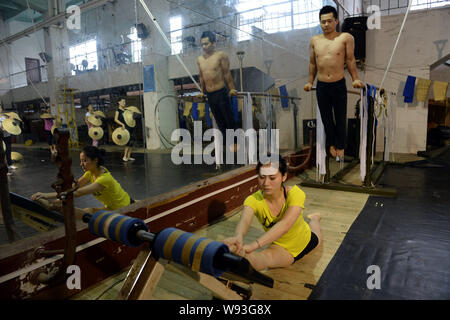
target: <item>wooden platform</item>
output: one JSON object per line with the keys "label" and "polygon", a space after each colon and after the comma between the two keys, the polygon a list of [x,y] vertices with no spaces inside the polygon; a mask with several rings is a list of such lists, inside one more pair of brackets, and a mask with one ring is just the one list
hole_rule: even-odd
{"label": "wooden platform", "polygon": [[[310,213],[321,212],[321,227],[323,238],[322,245],[288,268],[281,268],[261,271],[276,280],[272,289],[256,284],[253,285],[253,295],[251,299],[260,300],[306,300],[338,249],[351,225],[363,208],[369,196],[368,194],[301,187],[306,194],[305,209],[303,213],[305,218]],[[194,281],[167,269],[163,275],[154,295],[156,299],[166,300],[207,300],[212,299],[212,294]],[[73,297],[73,299],[98,299],[102,300],[115,299],[129,270],[124,271]],[[240,219],[242,207],[233,211],[214,223],[195,232],[197,234],[211,238],[219,241],[233,235],[235,227]],[[251,242],[264,232],[257,220],[253,219],[252,224],[245,238],[245,243]],[[361,181],[359,177],[359,166],[355,166],[342,180],[343,183],[357,184]],[[298,176],[288,180],[287,185],[299,184],[304,179],[315,179],[315,170],[308,170]],[[423,159],[415,155],[405,154],[395,154],[395,161],[401,163]],[[330,162],[330,169],[333,174],[339,170],[339,162]],[[382,155],[377,154],[376,160]]]}
{"label": "wooden platform", "polygon": [[[312,252],[290,267],[262,271],[275,279],[275,285],[273,289],[258,285],[253,285],[253,294],[252,299],[267,299],[296,300],[307,299],[313,287],[317,282],[344,238],[346,233],[366,202],[368,195],[338,191],[333,191],[310,188],[304,188],[306,199],[304,215],[320,211],[322,218],[321,223],[324,240],[322,246]],[[155,293],[155,298],[177,300],[181,299],[196,300],[212,299],[211,293],[190,279],[168,270],[164,273]],[[77,295],[72,299],[115,299],[126,276],[128,269]],[[194,233],[206,236],[213,239],[220,240],[233,235],[235,227],[240,218],[241,209],[237,209],[213,224],[199,230]],[[264,232],[257,220],[254,219],[244,241],[249,242],[255,239]],[[300,183],[300,178],[291,178],[287,185]]]}

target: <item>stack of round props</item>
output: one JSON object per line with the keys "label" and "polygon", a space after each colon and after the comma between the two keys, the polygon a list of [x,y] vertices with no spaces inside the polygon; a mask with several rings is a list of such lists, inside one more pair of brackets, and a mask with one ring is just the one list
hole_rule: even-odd
{"label": "stack of round props", "polygon": [[20,153],[12,151],[11,154],[11,159],[16,162],[17,162],[23,159],[23,157]]}
{"label": "stack of round props", "polygon": [[102,128],[100,127],[91,127],[88,132],[89,135],[91,139],[95,140],[99,140],[102,139],[104,132]]}
{"label": "stack of round props", "polygon": [[105,114],[101,111],[94,111],[94,115],[98,117],[105,118],[106,118]]}
{"label": "stack of round props", "polygon": [[92,115],[88,117],[88,122],[95,126],[97,126],[97,127],[102,125],[102,122],[96,115]]}
{"label": "stack of round props", "polygon": [[10,113],[6,113],[6,114],[9,118],[23,122],[22,120],[17,113],[13,112],[8,112]]}
{"label": "stack of round props", "polygon": [[45,119],[52,119],[55,117],[51,114],[47,113],[43,113],[40,117],[40,118]]}
{"label": "stack of round props", "polygon": [[21,129],[16,120],[9,118],[3,121],[3,129],[9,133],[13,135],[20,135],[21,133]]}
{"label": "stack of round props", "polygon": [[129,107],[124,108],[129,111],[131,111],[135,113],[142,114],[142,113],[137,107],[133,106],[129,106]]}
{"label": "stack of round props", "polygon": [[130,133],[127,131],[129,130],[123,129],[121,126],[113,131],[112,138],[114,143],[118,145],[122,146],[127,144],[130,138]]}
{"label": "stack of round props", "polygon": [[128,127],[135,127],[136,123],[133,116],[133,111],[125,110],[125,112],[123,114],[124,120]]}

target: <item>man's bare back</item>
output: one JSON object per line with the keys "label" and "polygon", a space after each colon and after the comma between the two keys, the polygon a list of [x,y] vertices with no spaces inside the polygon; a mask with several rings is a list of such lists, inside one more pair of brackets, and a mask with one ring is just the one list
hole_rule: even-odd
{"label": "man's bare back", "polygon": [[215,51],[214,53],[208,56],[204,55],[198,57],[197,61],[200,72],[204,82],[205,88],[207,92],[213,92],[222,89],[225,85],[225,77],[223,65],[223,59],[227,57],[224,52],[220,51]]}
{"label": "man's bare back", "polygon": [[317,69],[317,80],[324,82],[333,82],[341,80],[344,76],[344,65],[346,58],[346,46],[347,42],[353,40],[350,34],[346,33],[337,33],[333,39],[326,38],[323,34],[312,37],[311,42],[311,49],[313,52],[315,58]]}

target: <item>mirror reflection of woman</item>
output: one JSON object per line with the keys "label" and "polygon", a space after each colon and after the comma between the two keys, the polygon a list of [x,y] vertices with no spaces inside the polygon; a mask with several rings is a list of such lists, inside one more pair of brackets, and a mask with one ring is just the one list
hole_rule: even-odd
{"label": "mirror reflection of woman", "polygon": [[126,161],[131,161],[135,160],[135,159],[131,157],[131,153],[133,145],[134,139],[133,134],[134,130],[126,124],[124,116],[125,108],[126,104],[126,100],[123,98],[119,100],[118,105],[118,109],[115,113],[115,116],[114,121],[118,124],[124,129],[128,130],[129,134],[130,134],[130,138],[128,142],[125,147],[123,158],[123,161],[128,162]]}
{"label": "mirror reflection of woman", "polygon": [[[95,115],[93,106],[90,103],[88,106],[88,110],[85,115],[85,122],[88,128],[88,131],[91,127],[95,126],[88,121],[88,120],[90,116]],[[99,142],[96,140],[92,139],[92,146],[98,147]]]}
{"label": "mirror reflection of woman", "polygon": [[[246,198],[241,218],[235,230],[234,236],[226,239],[222,242],[228,245],[231,251],[248,259],[255,270],[262,270],[266,268],[288,267],[318,246],[321,242],[322,237],[320,229],[320,213],[308,214],[309,224],[304,221],[303,214],[305,196],[304,192],[297,186],[289,187],[284,186],[287,176],[287,163],[281,156],[278,163],[264,165],[259,162],[257,166],[259,190]],[[243,240],[251,224],[254,215],[263,226],[265,233],[252,242],[245,244]],[[269,247],[260,251],[255,251],[268,245]]]}
{"label": "mirror reflection of woman", "polygon": [[[8,172],[7,175],[11,175],[12,173],[11,169],[12,170],[17,169],[15,168],[17,167],[13,166],[13,162],[11,156],[11,134],[6,131],[3,127],[2,125],[4,120],[9,119],[9,116],[3,112],[3,108],[1,104],[0,105],[0,130],[2,130],[3,136],[3,142],[5,143],[6,149],[5,151],[8,168]],[[0,143],[2,143],[1,140]]]}
{"label": "mirror reflection of woman", "polygon": [[[80,197],[91,194],[104,205],[103,207],[87,208],[81,209],[75,207],[75,214],[80,220],[85,213],[92,213],[102,210],[112,211],[129,205],[135,202],[111,174],[104,166],[104,158],[105,151],[93,146],[86,146],[80,154],[80,165],[85,172],[83,176],[78,179],[78,189],[73,193],[74,197]],[[56,199],[57,192],[45,193],[37,192],[31,196],[31,200],[38,201],[48,209],[61,211],[61,204],[60,200],[48,201],[50,199]]]}

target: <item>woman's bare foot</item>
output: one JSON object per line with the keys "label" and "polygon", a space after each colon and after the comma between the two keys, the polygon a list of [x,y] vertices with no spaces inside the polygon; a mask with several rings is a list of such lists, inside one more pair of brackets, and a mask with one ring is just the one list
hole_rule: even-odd
{"label": "woman's bare foot", "polygon": [[314,213],[309,215],[306,217],[310,220],[309,224],[311,231],[315,233],[319,240],[319,244],[317,245],[320,245],[322,241],[322,236],[320,227],[320,223],[321,217],[320,213]]}
{"label": "woman's bare foot", "polygon": [[344,149],[337,149],[336,152],[338,157],[340,158],[344,156]]}
{"label": "woman's bare foot", "polygon": [[313,220],[317,219],[319,221],[321,220],[321,216],[320,213],[315,213],[307,215],[307,217],[309,220]]}

